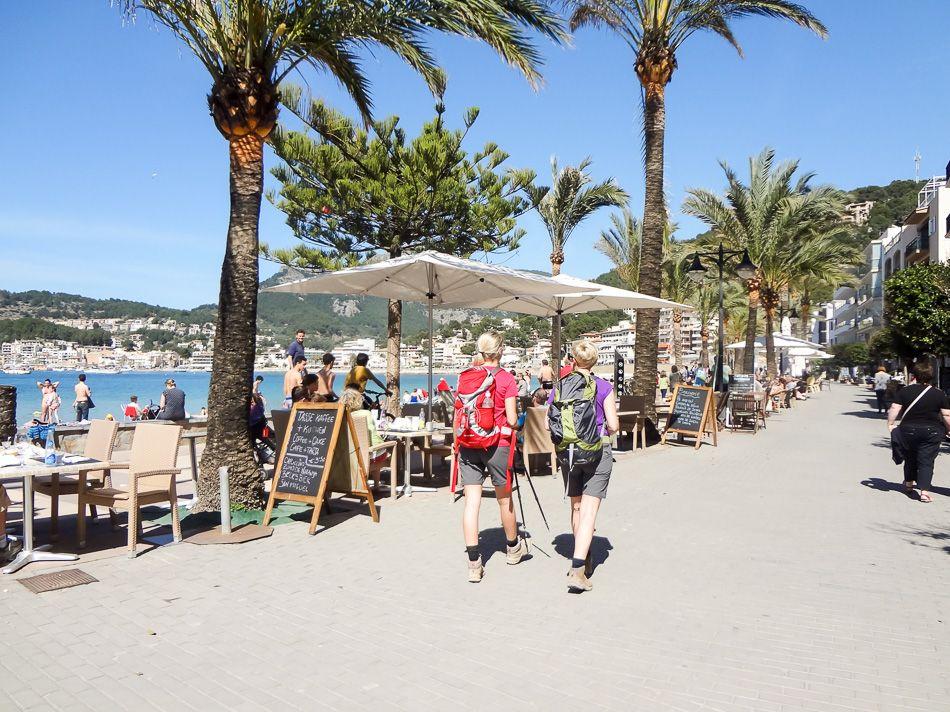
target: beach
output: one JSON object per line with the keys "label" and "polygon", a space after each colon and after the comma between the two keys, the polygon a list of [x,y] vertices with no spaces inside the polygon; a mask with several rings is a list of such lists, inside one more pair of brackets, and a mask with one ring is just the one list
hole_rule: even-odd
{"label": "beach", "polygon": [[[205,372],[159,371],[142,371],[109,374],[95,373],[87,374],[87,383],[92,391],[95,407],[91,413],[90,418],[103,418],[108,414],[122,421],[124,407],[132,394],[137,395],[139,406],[146,406],[151,402],[158,404],[166,379],[173,378],[186,395],[186,412],[196,414],[206,405],[211,373]],[[62,400],[60,419],[64,422],[74,421],[75,415],[72,406],[74,395],[73,387],[77,381],[78,371],[36,371],[25,375],[0,374],[0,383],[17,387],[17,423],[22,425],[39,414],[41,395],[35,383],[47,379],[60,382],[59,393]],[[280,407],[283,400],[283,372],[266,371],[259,373],[264,379],[261,389],[268,408]],[[402,373],[401,389],[410,391],[418,387],[427,388],[427,373]],[[454,385],[458,374],[435,373],[432,378],[434,386],[442,376]],[[337,392],[342,388],[346,373],[337,371]],[[385,374],[377,374],[382,379]]]}

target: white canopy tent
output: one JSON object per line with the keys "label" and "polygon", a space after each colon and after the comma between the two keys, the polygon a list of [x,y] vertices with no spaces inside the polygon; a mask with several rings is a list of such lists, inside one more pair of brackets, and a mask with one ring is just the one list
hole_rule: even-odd
{"label": "white canopy tent", "polygon": [[[328,272],[266,288],[266,292],[277,292],[362,295],[427,303],[429,339],[428,380],[429,400],[428,419],[431,423],[433,307],[445,305],[465,307],[484,307],[486,300],[513,301],[524,299],[550,299],[566,290],[563,282],[544,276],[431,251],[427,251],[357,267]],[[593,291],[599,284],[589,287],[571,286],[571,293]]]}
{"label": "white canopy tent", "polygon": [[[773,332],[775,350],[784,351],[790,360],[794,359],[797,365],[793,367],[789,364],[790,369],[799,371],[805,368],[805,362],[809,360],[826,359],[833,357],[824,351],[821,345],[777,332]],[[765,339],[764,335],[755,337],[755,347],[757,351],[766,349]],[[734,350],[745,348],[745,341],[740,341],[726,346],[725,348]]]}
{"label": "white canopy tent", "polygon": [[[559,317],[564,314],[616,309],[688,309],[689,306],[666,300],[561,274],[550,279],[563,285],[565,292],[554,296],[526,295],[495,297],[487,294],[470,305],[474,307],[501,310],[544,317]],[[559,358],[560,332],[560,318],[554,321],[554,342],[555,358]],[[558,369],[555,364],[554,372],[557,379]]]}

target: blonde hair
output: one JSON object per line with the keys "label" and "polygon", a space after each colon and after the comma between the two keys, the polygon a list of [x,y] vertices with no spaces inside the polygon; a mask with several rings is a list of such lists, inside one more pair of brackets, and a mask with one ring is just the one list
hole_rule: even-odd
{"label": "blonde hair", "polygon": [[340,396],[339,401],[348,409],[352,411],[361,410],[364,406],[364,402],[363,395],[358,390],[352,389],[345,389]]}
{"label": "blonde hair", "polygon": [[579,368],[588,369],[596,365],[599,355],[597,347],[590,340],[581,340],[573,344],[571,349],[575,362]]}
{"label": "blonde hair", "polygon": [[504,340],[501,334],[495,331],[489,331],[482,334],[478,339],[476,349],[486,360],[497,360],[502,356],[504,348]]}

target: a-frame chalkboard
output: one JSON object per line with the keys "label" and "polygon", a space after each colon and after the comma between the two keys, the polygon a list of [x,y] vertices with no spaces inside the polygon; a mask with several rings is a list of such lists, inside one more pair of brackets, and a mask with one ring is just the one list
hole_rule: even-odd
{"label": "a-frame chalkboard", "polygon": [[660,441],[665,444],[669,433],[680,434],[680,440],[684,436],[696,438],[695,449],[699,449],[706,433],[711,434],[712,444],[718,447],[717,432],[718,428],[715,404],[715,397],[713,388],[682,385],[677,385],[674,390],[666,427]]}
{"label": "a-frame chalkboard", "polygon": [[[276,466],[263,524],[269,523],[275,501],[284,500],[311,504],[314,509],[309,531],[312,536],[315,532],[323,503],[332,491],[367,500],[374,521],[378,522],[378,515],[368,483],[362,455],[352,419],[345,406],[340,403],[295,403],[285,431],[280,457]],[[349,470],[354,464],[358,470],[355,474]]]}

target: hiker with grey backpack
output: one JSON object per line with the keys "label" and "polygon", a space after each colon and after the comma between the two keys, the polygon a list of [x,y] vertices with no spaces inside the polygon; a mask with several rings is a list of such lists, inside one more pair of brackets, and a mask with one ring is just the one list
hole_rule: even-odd
{"label": "hiker with grey backpack", "polygon": [[574,547],[571,568],[567,575],[568,590],[574,592],[588,591],[593,588],[589,578],[593,569],[590,549],[600,504],[606,495],[613,463],[610,435],[620,430],[612,384],[593,375],[589,370],[597,363],[598,351],[594,344],[587,340],[576,343],[572,349],[576,368],[558,383],[550,394],[547,425],[556,448],[559,465],[565,482],[565,495],[571,499],[571,522],[574,539]]}

